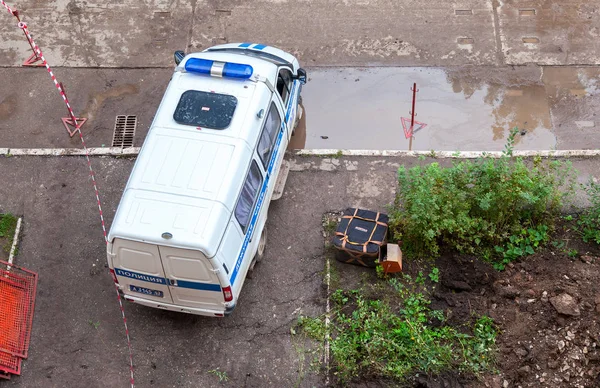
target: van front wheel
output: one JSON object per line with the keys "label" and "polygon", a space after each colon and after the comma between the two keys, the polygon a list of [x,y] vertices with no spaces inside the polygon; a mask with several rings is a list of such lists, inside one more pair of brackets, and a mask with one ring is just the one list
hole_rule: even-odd
{"label": "van front wheel", "polygon": [[263,259],[265,252],[267,237],[267,229],[266,224],[263,228],[258,245],[257,251],[250,265],[248,272],[248,276],[251,278],[255,266],[257,262],[259,262]]}

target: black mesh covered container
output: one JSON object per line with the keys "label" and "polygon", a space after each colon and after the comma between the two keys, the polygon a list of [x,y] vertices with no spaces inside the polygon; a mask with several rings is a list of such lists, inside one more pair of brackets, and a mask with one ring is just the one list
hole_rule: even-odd
{"label": "black mesh covered container", "polygon": [[336,259],[341,262],[370,267],[377,267],[381,246],[387,243],[388,225],[389,219],[387,214],[355,208],[348,208],[344,212],[333,238],[333,245],[337,248]]}

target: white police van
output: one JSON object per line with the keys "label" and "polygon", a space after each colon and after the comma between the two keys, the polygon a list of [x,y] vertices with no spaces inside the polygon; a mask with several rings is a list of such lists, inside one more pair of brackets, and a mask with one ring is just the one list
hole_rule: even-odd
{"label": "white police van", "polygon": [[126,300],[147,306],[180,312],[218,317],[230,314],[235,306],[248,271],[263,254],[266,241],[266,219],[285,151],[299,114],[298,106],[301,87],[306,81],[306,73],[292,55],[276,48],[258,44],[239,43],[214,46],[202,52],[186,55],[180,51],[175,53],[176,67],[127,183],[108,235],[107,258],[111,274]]}

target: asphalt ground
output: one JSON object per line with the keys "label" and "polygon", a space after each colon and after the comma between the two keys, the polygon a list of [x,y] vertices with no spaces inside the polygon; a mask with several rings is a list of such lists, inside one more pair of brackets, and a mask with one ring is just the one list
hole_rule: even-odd
{"label": "asphalt ground", "polygon": [[[350,206],[383,211],[393,200],[395,189],[395,173],[399,166],[429,163],[436,160],[402,157],[348,157],[334,158],[288,156],[292,166],[284,195],[270,206],[266,258],[256,268],[256,275],[246,281],[240,301],[232,316],[222,319],[201,317],[167,312],[126,303],[125,310],[131,335],[137,386],[184,387],[211,386],[248,387],[281,386],[323,386],[325,377],[310,368],[314,346],[290,334],[299,314],[316,316],[325,312],[326,290],[324,283],[325,255],[322,222],[324,212],[339,211]],[[105,265],[105,245],[85,160],[81,157],[13,157],[0,157],[0,195],[3,211],[23,216],[24,224],[16,263],[40,274],[29,357],[23,364],[22,376],[0,383],[4,386],[35,387],[86,387],[129,386],[129,361],[123,324],[112,280]],[[130,158],[93,157],[92,161],[98,181],[105,216],[109,227],[134,160]],[[600,158],[573,158],[581,182],[600,177]],[[334,263],[347,281],[357,279],[367,269]],[[229,381],[220,383],[215,370],[225,373]],[[577,205],[584,205],[580,192]],[[437,160],[446,166],[451,160]]]}

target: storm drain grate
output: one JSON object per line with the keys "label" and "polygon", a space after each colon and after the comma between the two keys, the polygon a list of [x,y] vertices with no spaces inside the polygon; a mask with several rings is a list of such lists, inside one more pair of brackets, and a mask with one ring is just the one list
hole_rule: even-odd
{"label": "storm drain grate", "polygon": [[131,115],[118,115],[116,117],[112,143],[112,147],[119,147],[124,148],[129,147],[133,147],[133,142],[136,128],[137,124],[137,116]]}

